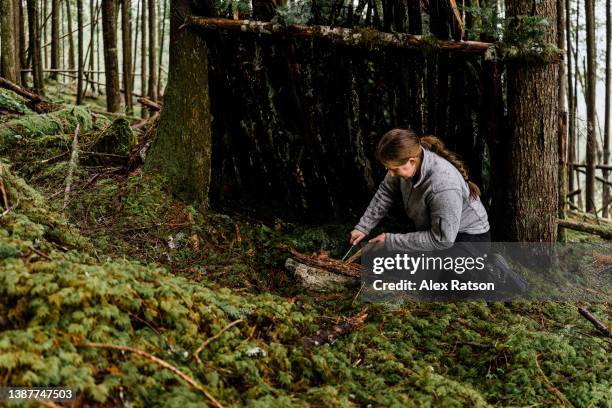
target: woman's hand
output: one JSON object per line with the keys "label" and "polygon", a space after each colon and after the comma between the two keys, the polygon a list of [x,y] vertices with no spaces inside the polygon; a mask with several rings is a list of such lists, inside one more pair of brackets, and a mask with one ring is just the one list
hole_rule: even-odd
{"label": "woman's hand", "polygon": [[381,233],[381,234],[370,240],[369,239],[369,243],[381,243],[381,244],[385,242],[385,233]]}
{"label": "woman's hand", "polygon": [[351,230],[349,242],[351,245],[355,245],[359,243],[366,235],[366,234],[358,230],[354,229],[352,232]]}

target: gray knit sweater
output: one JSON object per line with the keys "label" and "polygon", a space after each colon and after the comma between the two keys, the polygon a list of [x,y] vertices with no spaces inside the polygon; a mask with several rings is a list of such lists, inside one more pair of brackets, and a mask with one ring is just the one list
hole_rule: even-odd
{"label": "gray knit sweater", "polygon": [[468,185],[459,172],[450,162],[430,150],[424,149],[419,178],[415,182],[410,178],[394,177],[387,173],[364,214],[355,228],[367,234],[374,228],[387,213],[396,197],[402,197],[406,213],[415,224],[417,231],[403,234],[385,233],[385,247],[390,250],[418,250],[427,251],[445,249],[452,246],[459,232],[474,234],[484,233],[490,230],[486,211],[480,200],[470,198]]}

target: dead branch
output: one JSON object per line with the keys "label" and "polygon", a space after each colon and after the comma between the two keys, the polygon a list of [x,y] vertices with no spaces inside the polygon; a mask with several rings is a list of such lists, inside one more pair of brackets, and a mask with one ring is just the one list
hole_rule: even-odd
{"label": "dead branch", "polygon": [[361,265],[345,262],[347,263],[322,255],[317,255],[311,256],[303,254],[286,244],[280,244],[275,247],[290,252],[299,262],[335,273],[351,277],[360,277],[362,268]]}
{"label": "dead branch", "polygon": [[367,312],[368,308],[364,307],[359,313],[351,317],[347,318],[342,322],[328,329],[322,329],[311,335],[302,338],[301,342],[304,349],[309,350],[313,348],[324,344],[333,342],[338,338],[363,326],[368,315]]}
{"label": "dead branch", "polygon": [[0,77],[0,87],[11,90],[12,91],[28,100],[28,105],[30,108],[38,113],[44,113],[56,110],[58,110],[61,106],[45,100],[42,96],[32,92],[27,89],[8,80],[6,78]]}
{"label": "dead branch", "polygon": [[3,208],[7,211],[10,207],[7,194],[4,185],[4,172],[2,163],[0,161],[0,191],[2,199]]}
{"label": "dead branch", "polygon": [[580,314],[585,318],[591,322],[601,333],[608,337],[612,337],[612,331],[607,325],[602,322],[589,311],[586,308],[580,307],[578,309]]}
{"label": "dead branch", "polygon": [[195,352],[194,356],[198,363],[200,364],[202,363],[199,357],[199,355],[204,348],[209,344],[220,337],[223,333],[232,327],[244,321],[243,319],[238,319],[225,326],[225,327],[221,329],[218,333],[213,336],[206,339]]}
{"label": "dead branch", "polygon": [[191,377],[187,375],[171,364],[153,355],[141,350],[127,346],[122,346],[109,344],[84,342],[76,344],[77,347],[88,347],[110,349],[130,352],[145,358],[162,367],[171,371],[194,388],[203,393],[212,403],[216,408],[224,408],[222,404],[214,398],[211,394],[207,392],[205,388]]}
{"label": "dead branch", "polygon": [[68,174],[65,181],[64,200],[62,210],[66,208],[68,204],[73,175],[75,169],[78,161],[78,140],[79,124],[77,124],[73,140],[72,147],[71,159],[70,160]]}
{"label": "dead branch", "polygon": [[160,111],[161,109],[161,105],[145,97],[139,97],[138,100],[142,105],[148,108],[153,111]]}

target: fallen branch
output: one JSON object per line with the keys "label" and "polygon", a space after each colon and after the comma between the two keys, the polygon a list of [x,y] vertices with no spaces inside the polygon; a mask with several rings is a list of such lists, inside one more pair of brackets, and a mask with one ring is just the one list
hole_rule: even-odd
{"label": "fallen branch", "polygon": [[351,277],[360,277],[362,268],[361,265],[345,262],[324,256],[319,255],[311,256],[303,254],[286,244],[281,244],[276,246],[277,248],[289,251],[298,261],[304,264],[329,271],[330,272]]}
{"label": "fallen branch", "polygon": [[612,337],[612,330],[606,325],[585,308],[579,307],[578,309],[580,314],[585,318],[591,322],[601,333],[608,337]]}
{"label": "fallen branch", "polygon": [[199,355],[205,347],[213,341],[217,339],[226,331],[232,327],[244,321],[243,319],[239,319],[237,320],[232,322],[223,328],[216,334],[214,336],[210,337],[203,342],[199,348],[195,351],[194,356],[198,363],[202,364],[201,359],[200,361]]}
{"label": "fallen branch", "polygon": [[127,346],[121,346],[109,344],[84,342],[76,344],[77,347],[88,347],[108,349],[123,351],[127,351],[141,356],[158,365],[171,371],[190,385],[205,395],[212,403],[216,408],[224,408],[222,404],[214,398],[211,394],[206,391],[206,389],[191,377],[187,375],[171,364],[153,355],[141,350]]}
{"label": "fallen branch", "polygon": [[27,89],[8,80],[6,78],[0,77],[0,87],[10,90],[21,96],[29,101],[28,105],[30,108],[38,113],[44,113],[56,110],[58,110],[61,106],[45,100],[42,96],[32,92]]}
{"label": "fallen branch", "polygon": [[570,229],[597,235],[605,239],[612,240],[612,228],[605,227],[600,225],[587,224],[585,223],[561,219],[557,219],[558,226]]}
{"label": "fallen branch", "polygon": [[364,307],[359,313],[351,317],[347,318],[341,323],[334,326],[328,329],[322,329],[311,335],[302,338],[301,342],[304,349],[309,350],[313,348],[327,343],[331,343],[341,336],[358,329],[363,326],[368,315],[367,312],[367,307]]}
{"label": "fallen branch", "polygon": [[75,169],[78,161],[78,140],[79,124],[77,124],[73,140],[72,146],[72,150],[68,173],[65,183],[64,198],[62,210],[66,208],[68,204],[73,175]]}
{"label": "fallen branch", "polygon": [[153,111],[160,111],[161,109],[161,105],[145,97],[139,97],[138,100],[142,105],[148,108]]}

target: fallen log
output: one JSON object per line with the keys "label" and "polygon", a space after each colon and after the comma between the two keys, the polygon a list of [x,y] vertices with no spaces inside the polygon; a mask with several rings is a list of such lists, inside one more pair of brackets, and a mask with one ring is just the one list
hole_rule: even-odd
{"label": "fallen log", "polygon": [[161,105],[145,97],[139,97],[138,100],[139,103],[153,111],[160,111],[161,109]]}
{"label": "fallen log", "polygon": [[287,258],[285,265],[286,269],[292,273],[300,285],[301,286],[307,289],[318,291],[325,291],[338,289],[347,284],[352,282],[356,282],[357,278],[331,272],[319,267],[313,267],[297,261],[292,258]]}
{"label": "fallen log", "polygon": [[304,349],[309,350],[313,348],[327,343],[331,343],[341,336],[358,329],[363,326],[368,315],[367,312],[367,307],[364,307],[359,313],[351,317],[347,318],[342,322],[330,328],[320,330],[313,334],[302,338],[301,342]]}
{"label": "fallen log", "polygon": [[578,309],[580,314],[585,318],[591,322],[601,333],[608,337],[612,337],[612,330],[606,325],[598,319],[589,311],[585,308],[579,307]]}
{"label": "fallen log", "polygon": [[8,80],[6,78],[0,77],[0,87],[10,90],[28,100],[27,105],[33,110],[38,113],[46,113],[60,109],[62,105],[55,104],[45,100],[42,96],[32,92],[27,89]]}
{"label": "fallen log", "polygon": [[359,278],[361,275],[362,266],[357,264],[345,262],[331,258],[325,255],[316,255],[312,256],[303,254],[288,245],[281,244],[276,247],[289,251],[293,255],[296,260],[303,264],[328,271],[333,273],[355,278]]}
{"label": "fallen log", "polygon": [[578,231],[585,232],[592,234],[597,235],[605,239],[612,240],[612,228],[605,227],[600,225],[589,224],[585,223],[561,219],[557,219],[558,226]]}

